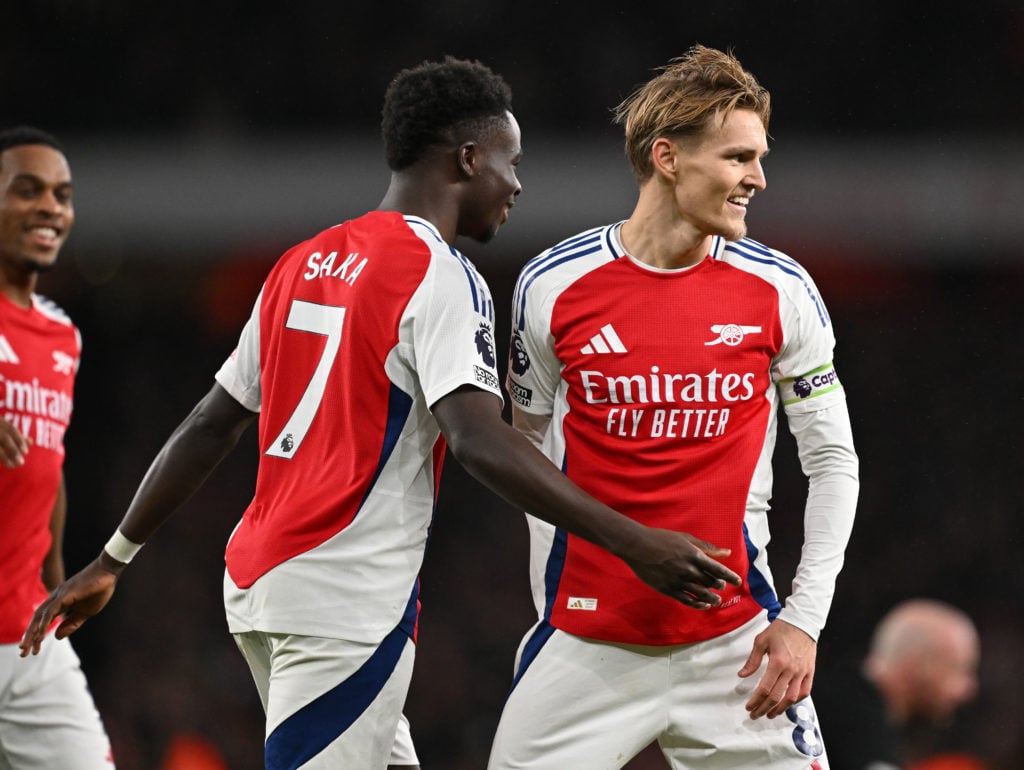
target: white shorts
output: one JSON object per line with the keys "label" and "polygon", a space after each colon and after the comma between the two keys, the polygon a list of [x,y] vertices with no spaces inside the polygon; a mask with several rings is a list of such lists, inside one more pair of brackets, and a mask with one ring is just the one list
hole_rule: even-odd
{"label": "white shorts", "polygon": [[265,770],[300,767],[308,770],[347,767],[384,770],[389,765],[418,765],[407,721],[401,713],[409,686],[416,647],[407,634],[397,629],[377,645],[333,639],[252,631],[233,635],[250,668],[266,713]]}
{"label": "white shorts", "polygon": [[521,643],[516,665],[517,677],[503,711],[491,753],[489,769],[564,770],[568,768],[619,769],[655,739],[673,770],[734,770],[738,768],[771,768],[775,770],[828,770],[828,765],[810,698],[776,718],[751,720],[744,707],[759,679],[759,673],[741,680],[736,674],[749,656],[755,636],[767,626],[763,613],[740,628],[715,639],[692,644],[669,646],[621,645],[585,639],[554,629],[542,620]]}
{"label": "white shorts", "polygon": [[57,640],[51,637],[45,640],[38,655],[21,658],[17,644],[0,644],[0,770],[113,770],[114,764],[109,741],[89,690],[77,656],[67,639]]}

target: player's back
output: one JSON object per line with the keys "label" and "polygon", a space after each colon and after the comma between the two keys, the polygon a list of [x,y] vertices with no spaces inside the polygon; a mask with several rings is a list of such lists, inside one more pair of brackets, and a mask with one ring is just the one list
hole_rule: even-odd
{"label": "player's back", "polygon": [[235,352],[217,374],[217,382],[244,406],[260,413],[259,442],[261,456],[255,495],[227,546],[225,600],[230,629],[302,634],[374,642],[393,629],[400,618],[415,616],[416,582],[432,519],[444,444],[429,406],[460,387],[471,386],[500,395],[493,348],[493,305],[488,288],[469,261],[444,241],[436,227],[423,219],[394,212],[373,212],[320,234],[286,253],[270,273]]}
{"label": "player's back", "polygon": [[285,253],[268,277],[262,293],[258,318],[261,407],[259,444],[261,457],[255,497],[231,546],[232,575],[244,586],[275,564],[316,546],[349,524],[373,485],[388,484],[392,479],[378,477],[410,409],[412,395],[395,385],[388,373],[388,361],[398,344],[401,316],[429,266],[431,251],[399,214],[376,212],[323,232]]}

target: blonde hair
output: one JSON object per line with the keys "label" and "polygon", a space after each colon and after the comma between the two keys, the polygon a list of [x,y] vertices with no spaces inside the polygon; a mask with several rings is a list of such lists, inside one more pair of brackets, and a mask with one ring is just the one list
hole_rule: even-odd
{"label": "blonde hair", "polygon": [[654,141],[662,137],[680,138],[700,134],[716,116],[722,121],[736,108],[751,109],[759,116],[767,133],[770,114],[770,95],[751,73],[747,72],[733,54],[696,44],[684,54],[658,70],[656,76],[638,88],[615,109],[614,118],[616,123],[624,126],[626,138],[625,151],[638,181],[643,182],[653,174],[651,151]]}

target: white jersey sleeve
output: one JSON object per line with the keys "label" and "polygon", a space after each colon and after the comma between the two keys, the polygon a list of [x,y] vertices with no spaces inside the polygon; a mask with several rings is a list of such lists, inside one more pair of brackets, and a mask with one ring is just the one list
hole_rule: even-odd
{"label": "white jersey sleeve", "polygon": [[[739,257],[738,263],[771,281],[779,291],[779,313],[784,332],[784,344],[772,360],[771,374],[777,390],[774,396],[785,411],[790,432],[796,440],[801,466],[810,483],[804,513],[804,541],[791,592],[778,616],[817,639],[826,621],[853,524],[859,489],[858,460],[854,447],[845,394],[833,363],[835,338],[830,316],[813,279],[802,266],[783,253],[749,240],[725,246],[726,258]],[[747,521],[752,530],[766,525],[765,516],[771,491],[770,456],[763,457]]]}
{"label": "white jersey sleeve", "polygon": [[424,280],[411,298],[403,320],[403,328],[400,336],[407,348],[402,352],[417,373],[426,404],[430,407],[439,399],[464,385],[471,385],[502,397],[496,366],[494,339],[494,314],[493,303],[488,286],[470,262],[455,250],[433,259]]}
{"label": "white jersey sleeve", "polygon": [[262,289],[256,300],[251,314],[242,331],[236,348],[215,375],[215,379],[229,394],[250,411],[259,412],[261,408],[260,363],[260,307],[263,293]]}
{"label": "white jersey sleeve", "polygon": [[791,593],[778,617],[800,628],[816,640],[825,624],[834,593],[836,580],[843,564],[845,549],[852,531],[859,490],[859,469],[846,402],[842,401],[829,408],[788,415],[789,427],[796,440],[802,469],[810,481],[804,516],[804,539]]}
{"label": "white jersey sleeve", "polygon": [[[835,341],[833,328],[826,307],[810,275],[794,263],[791,279],[777,284],[782,296],[780,310],[785,336],[784,345],[773,361],[772,375],[779,391],[781,403],[787,414],[797,414],[831,407],[845,399],[833,361]],[[772,252],[780,259],[789,260],[778,252]]]}
{"label": "white jersey sleeve", "polygon": [[804,514],[804,539],[791,593],[786,599],[779,618],[800,628],[816,640],[824,627],[834,594],[836,580],[844,561],[844,554],[852,529],[859,490],[858,459],[855,452],[845,394],[833,363],[834,332],[826,307],[811,277],[801,269],[798,279],[780,284],[788,301],[780,306],[787,340],[773,362],[772,371],[790,431],[796,440],[802,469],[809,482]]}

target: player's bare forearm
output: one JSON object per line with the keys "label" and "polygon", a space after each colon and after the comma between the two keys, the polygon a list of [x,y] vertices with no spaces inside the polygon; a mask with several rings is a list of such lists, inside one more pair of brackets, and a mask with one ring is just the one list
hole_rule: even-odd
{"label": "player's bare forearm", "polygon": [[[200,486],[236,444],[242,432],[257,416],[243,407],[216,384],[169,438],[151,465],[118,528],[123,536],[135,543],[144,543]],[[113,558],[104,549],[94,561],[52,591],[48,598],[37,610],[20,643],[21,654],[37,653],[48,628],[55,618],[63,617],[56,630],[56,638],[63,638],[77,630],[87,620],[105,607],[126,564]]]}
{"label": "player's bare forearm", "polygon": [[775,620],[756,637],[750,656],[738,673],[742,678],[754,675],[760,668],[766,655],[769,662],[745,707],[753,720],[763,716],[773,718],[785,712],[789,707],[810,695],[816,663],[817,643],[806,632],[782,620]]}
{"label": "player's bare forearm", "polygon": [[161,524],[166,520],[199,489],[212,472],[236,445],[244,429],[256,418],[256,414],[244,408],[219,385],[215,385],[171,435],[154,460],[142,481],[119,528],[123,535],[135,543],[145,543]]}
{"label": "player's bare forearm", "polygon": [[455,391],[433,405],[433,412],[457,460],[472,474],[509,502],[554,525],[602,547],[623,559],[640,578],[658,590],[692,607],[703,609],[718,605],[722,599],[716,592],[728,583],[740,585],[740,577],[719,562],[730,553],[684,533],[646,527],[621,514],[587,494],[570,480],[524,437],[502,419],[499,400],[492,394],[472,388]]}

